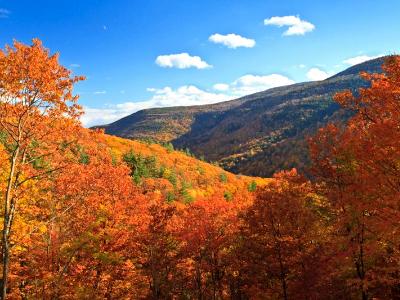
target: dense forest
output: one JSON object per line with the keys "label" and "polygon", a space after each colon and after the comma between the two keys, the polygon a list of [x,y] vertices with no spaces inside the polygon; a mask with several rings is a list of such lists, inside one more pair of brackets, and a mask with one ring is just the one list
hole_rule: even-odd
{"label": "dense forest", "polygon": [[57,54],[52,55],[37,39],[30,46],[17,42],[0,51],[0,135],[1,259],[1,299],[337,299],[400,299],[400,267],[400,56],[387,57],[381,74],[362,73],[362,77],[372,84],[355,93],[349,89],[335,95],[335,101],[353,114],[346,126],[327,125],[308,141],[312,165],[307,178],[294,169],[278,172],[271,178],[255,178],[236,175],[195,158],[189,153],[174,150],[172,144],[156,145],[109,136],[102,131],[83,128],[78,120],[83,111],[73,90],[74,83],[85,79],[74,75],[59,63]]}

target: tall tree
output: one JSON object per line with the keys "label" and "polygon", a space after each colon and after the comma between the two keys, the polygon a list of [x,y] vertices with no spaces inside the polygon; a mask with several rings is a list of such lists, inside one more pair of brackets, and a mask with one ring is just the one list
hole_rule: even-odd
{"label": "tall tree", "polygon": [[364,79],[371,82],[370,88],[360,89],[356,95],[349,91],[345,91],[336,95],[335,100],[348,109],[354,111],[354,116],[344,128],[331,124],[320,130],[316,137],[311,140],[311,154],[314,164],[313,171],[321,190],[330,202],[334,218],[335,236],[338,245],[336,255],[337,265],[353,294],[364,300],[375,297],[382,298],[396,298],[399,294],[399,279],[398,270],[393,266],[399,263],[399,252],[400,212],[399,208],[400,186],[400,56],[390,56],[385,61],[382,74],[361,74]]}
{"label": "tall tree", "polygon": [[139,250],[141,254],[139,260],[143,273],[147,276],[149,283],[149,299],[172,299],[175,291],[178,285],[176,279],[177,266],[179,262],[179,256],[180,244],[174,233],[174,228],[176,220],[176,207],[172,205],[168,205],[164,199],[159,199],[153,196],[154,199],[149,204],[146,217],[143,212],[142,222],[146,222],[146,229],[138,239],[140,245]]}
{"label": "tall tree", "polygon": [[4,51],[0,50],[0,130],[8,158],[7,173],[5,177],[6,186],[1,211],[3,220],[2,237],[2,285],[0,294],[2,299],[6,299],[10,258],[10,249],[13,232],[13,222],[18,211],[18,202],[23,196],[23,189],[28,183],[35,182],[48,178],[53,172],[63,167],[63,163],[51,159],[69,143],[64,138],[66,132],[75,126],[81,110],[76,103],[77,97],[72,94],[73,84],[84,78],[71,76],[71,72],[59,64],[57,54],[51,56],[38,39],[34,39],[31,46],[25,45],[15,41],[13,47],[7,46]]}
{"label": "tall tree", "polygon": [[242,259],[242,272],[248,287],[247,292],[249,297],[258,297],[262,299],[276,298],[287,299],[313,299],[317,296],[318,276],[318,270],[317,265],[321,251],[321,244],[318,237],[322,235],[320,223],[314,210],[318,210],[310,184],[297,174],[295,170],[275,174],[275,180],[259,191],[254,202],[246,211],[243,216],[243,223],[241,233],[241,245],[238,256]]}
{"label": "tall tree", "polygon": [[228,268],[231,262],[228,255],[231,250],[235,234],[237,230],[237,206],[235,201],[227,201],[221,197],[213,196],[208,199],[200,199],[187,206],[182,216],[183,225],[179,233],[183,245],[182,250],[182,255],[188,266],[184,276],[186,284],[187,293],[196,299],[222,299],[226,297],[228,288],[226,287]]}

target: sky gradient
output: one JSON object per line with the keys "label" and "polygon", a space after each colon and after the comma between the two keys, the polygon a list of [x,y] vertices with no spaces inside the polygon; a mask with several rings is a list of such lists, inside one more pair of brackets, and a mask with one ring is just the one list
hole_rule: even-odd
{"label": "sky gradient", "polygon": [[400,0],[324,1],[289,0],[285,1],[265,0],[205,0],[199,1],[167,0],[59,1],[0,1],[0,43],[2,47],[15,39],[29,44],[32,38],[40,38],[51,52],[60,52],[61,63],[73,70],[75,74],[87,76],[87,80],[77,85],[76,90],[87,113],[82,119],[85,126],[108,123],[143,108],[162,106],[203,104],[227,100],[276,86],[305,81],[323,79],[354,64],[379,55],[399,53],[400,47]]}

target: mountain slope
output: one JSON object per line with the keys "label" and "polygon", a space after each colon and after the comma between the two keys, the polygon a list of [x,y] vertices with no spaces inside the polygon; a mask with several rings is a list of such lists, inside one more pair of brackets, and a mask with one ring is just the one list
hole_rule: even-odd
{"label": "mountain slope", "polygon": [[97,143],[104,145],[116,160],[123,160],[127,154],[133,154],[135,157],[135,164],[137,169],[147,169],[139,175],[141,175],[138,182],[147,192],[156,191],[164,195],[167,199],[185,202],[195,200],[199,197],[208,197],[214,195],[219,195],[235,199],[236,194],[241,197],[246,194],[251,185],[262,186],[269,182],[269,179],[244,176],[240,176],[227,172],[219,167],[197,159],[186,154],[186,153],[156,144],[148,144],[133,140],[129,140],[113,136],[105,135],[99,135],[97,138]]}
{"label": "mountain slope", "polygon": [[359,77],[360,71],[373,72],[380,72],[384,58],[378,58],[352,67],[334,76],[322,81],[301,83],[271,89],[234,100],[211,105],[187,107],[157,108],[140,111],[115,122],[104,127],[107,133],[128,138],[142,139],[148,138],[163,142],[170,141],[178,148],[189,148],[194,154],[204,156],[207,160],[216,161],[227,170],[238,173],[261,176],[271,176],[276,170],[294,167],[302,169],[307,165],[308,159],[307,155],[305,137],[314,133],[316,129],[331,121],[345,121],[351,113],[342,111],[337,104],[332,101],[332,95],[344,89],[355,89],[369,85]]}

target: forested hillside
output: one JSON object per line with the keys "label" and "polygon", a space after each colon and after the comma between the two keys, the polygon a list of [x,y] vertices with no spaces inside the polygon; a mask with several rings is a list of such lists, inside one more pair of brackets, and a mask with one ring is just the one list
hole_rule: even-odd
{"label": "forested hillside", "polygon": [[161,142],[171,142],[178,148],[184,149],[188,148],[199,157],[203,156],[207,161],[216,161],[227,170],[237,173],[256,176],[271,176],[274,172],[295,167],[304,171],[310,162],[307,149],[306,137],[315,134],[318,128],[322,127],[329,122],[339,122],[344,123],[352,113],[342,110],[333,100],[333,95],[344,89],[355,89],[367,86],[368,82],[359,77],[360,71],[373,72],[379,72],[384,58],[378,58],[352,67],[334,76],[323,81],[303,83],[275,88],[234,100],[211,105],[188,107],[159,108],[140,111],[115,122],[104,127],[107,133],[133,139],[146,139]]}
{"label": "forested hillside", "polygon": [[390,56],[385,61],[382,74],[361,74],[370,87],[356,91],[345,90],[334,96],[335,102],[353,113],[346,126],[331,123],[321,128],[309,142],[312,175],[310,180],[294,169],[282,171],[267,179],[238,176],[194,158],[188,152],[174,151],[172,144],[156,145],[109,136],[100,131],[83,128],[78,120],[82,111],[73,92],[73,84],[85,78],[73,76],[37,39],[30,46],[17,42],[0,52],[0,126],[1,266],[1,299],[319,299],[398,299],[400,295],[400,276],[398,270],[400,258],[400,204],[400,56]]}
{"label": "forested hillside", "polygon": [[107,146],[114,160],[127,165],[131,170],[131,175],[135,183],[146,189],[146,191],[152,190],[163,195],[169,201],[178,200],[184,203],[189,203],[198,198],[215,195],[223,196],[229,200],[233,200],[236,194],[240,197],[244,193],[253,186],[264,186],[270,179],[243,176],[230,173],[225,171],[221,168],[210,164],[195,158],[188,152],[174,150],[172,144],[166,144],[162,146],[157,144],[146,144],[142,142],[124,139],[106,135],[98,134],[98,143],[103,143]]}

